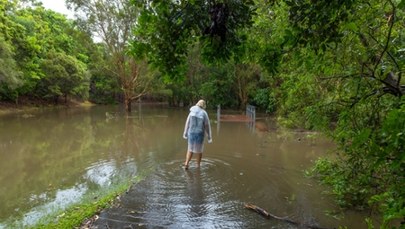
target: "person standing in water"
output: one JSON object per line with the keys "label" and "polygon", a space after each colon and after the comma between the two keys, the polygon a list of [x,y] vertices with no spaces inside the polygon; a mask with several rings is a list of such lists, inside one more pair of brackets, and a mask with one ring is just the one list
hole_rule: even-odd
{"label": "person standing in water", "polygon": [[208,143],[212,143],[211,127],[208,115],[205,110],[206,104],[204,100],[199,100],[197,104],[190,108],[190,112],[187,118],[184,129],[183,138],[188,140],[188,147],[186,155],[186,159],[184,163],[184,168],[188,169],[190,161],[194,153],[197,155],[197,166],[200,167],[202,156],[204,144],[203,144],[205,133],[208,137]]}

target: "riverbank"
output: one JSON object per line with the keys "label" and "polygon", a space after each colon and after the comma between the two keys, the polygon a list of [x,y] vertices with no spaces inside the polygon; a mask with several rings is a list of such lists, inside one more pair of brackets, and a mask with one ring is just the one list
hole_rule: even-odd
{"label": "riverbank", "polygon": [[89,226],[93,221],[97,219],[97,215],[101,210],[114,205],[114,200],[127,190],[131,185],[129,184],[124,184],[115,188],[99,198],[93,197],[93,200],[89,199],[81,201],[82,203],[75,204],[67,208],[67,209],[56,212],[48,216],[41,220],[41,222],[30,228],[37,229],[70,228],[89,228]]}
{"label": "riverbank", "polygon": [[70,100],[65,103],[60,103],[56,104],[41,100],[28,99],[24,99],[18,104],[12,102],[4,101],[0,101],[0,116],[4,115],[15,114],[28,114],[31,112],[37,111],[41,109],[47,108],[64,107],[86,107],[95,106],[95,104],[88,101],[80,101]]}
{"label": "riverbank", "polygon": [[64,228],[68,229],[73,228],[78,228],[85,229],[90,228],[97,219],[101,211],[107,208],[114,207],[118,207],[117,202],[123,194],[127,193],[130,188],[144,179],[150,170],[148,170],[136,176],[131,180],[109,188],[85,197],[78,203],[70,206],[68,208],[57,211],[41,219],[35,226],[28,227],[32,229],[43,229]]}

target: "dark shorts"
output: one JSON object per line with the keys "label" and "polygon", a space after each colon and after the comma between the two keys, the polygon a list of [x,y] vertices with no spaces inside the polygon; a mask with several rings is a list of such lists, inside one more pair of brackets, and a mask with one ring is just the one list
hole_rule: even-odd
{"label": "dark shorts", "polygon": [[191,144],[202,144],[204,140],[204,133],[189,133],[188,136],[188,143]]}
{"label": "dark shorts", "polygon": [[188,133],[188,151],[190,151],[196,153],[202,153],[203,151],[203,144],[204,138],[204,134],[203,132],[201,133]]}

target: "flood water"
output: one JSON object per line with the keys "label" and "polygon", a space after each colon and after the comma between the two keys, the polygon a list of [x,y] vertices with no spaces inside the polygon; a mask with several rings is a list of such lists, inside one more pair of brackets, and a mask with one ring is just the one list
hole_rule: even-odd
{"label": "flood water", "polygon": [[34,224],[42,217],[56,210],[78,202],[83,198],[134,178],[141,173],[145,179],[136,184],[124,198],[127,203],[126,209],[138,214],[119,220],[147,227],[180,228],[297,228],[297,226],[273,219],[269,220],[252,211],[243,208],[245,203],[255,204],[272,214],[304,224],[328,228],[343,226],[350,228],[366,228],[364,213],[352,211],[341,212],[329,196],[322,194],[327,188],[304,176],[303,171],[309,168],[318,157],[326,155],[335,146],[329,141],[316,133],[280,130],[270,119],[258,114],[257,122],[265,123],[270,131],[264,132],[250,128],[246,123],[226,122],[217,123],[215,110],[209,111],[213,134],[213,144],[206,144],[200,169],[192,159],[188,172],[182,169],[187,143],[182,137],[184,122],[188,113],[187,109],[171,109],[164,106],[134,106],[134,111],[128,118],[119,107],[109,106],[49,110],[26,114],[18,114],[0,117],[0,228],[7,228],[10,222],[18,220],[25,226]]}

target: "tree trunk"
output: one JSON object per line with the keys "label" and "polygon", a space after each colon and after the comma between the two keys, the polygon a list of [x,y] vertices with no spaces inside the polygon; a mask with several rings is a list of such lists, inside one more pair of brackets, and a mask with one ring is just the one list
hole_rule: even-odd
{"label": "tree trunk", "polygon": [[124,101],[125,105],[125,109],[127,113],[130,113],[132,111],[132,107],[131,106],[132,100],[129,98],[125,97]]}

